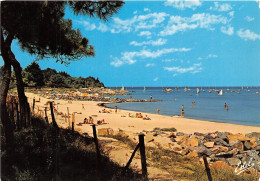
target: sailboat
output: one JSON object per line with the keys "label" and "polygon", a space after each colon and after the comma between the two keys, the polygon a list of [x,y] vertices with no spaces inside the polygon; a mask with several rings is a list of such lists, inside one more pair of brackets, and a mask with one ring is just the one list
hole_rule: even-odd
{"label": "sailboat", "polygon": [[223,95],[223,90],[221,89],[218,93],[218,95]]}
{"label": "sailboat", "polygon": [[125,91],[124,86],[122,86],[121,91]]}
{"label": "sailboat", "polygon": [[146,87],[144,87],[143,91],[147,90],[146,89]]}
{"label": "sailboat", "polygon": [[198,87],[196,90],[196,95],[198,95],[200,91]]}
{"label": "sailboat", "polygon": [[169,92],[173,89],[168,88],[166,88],[166,92]]}

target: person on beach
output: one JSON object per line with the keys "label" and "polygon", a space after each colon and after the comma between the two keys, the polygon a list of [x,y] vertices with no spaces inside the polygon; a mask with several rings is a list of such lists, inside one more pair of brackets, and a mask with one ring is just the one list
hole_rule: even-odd
{"label": "person on beach", "polygon": [[157,108],[157,114],[159,114],[160,110],[161,109]]}
{"label": "person on beach", "polygon": [[89,119],[85,118],[83,123],[86,124],[88,124],[88,120]]}
{"label": "person on beach", "polygon": [[86,109],[84,107],[84,104],[82,104],[82,109]]}
{"label": "person on beach", "polygon": [[152,95],[150,95],[150,103],[152,100]]}
{"label": "person on beach", "polygon": [[93,124],[94,121],[92,117],[90,115],[89,117],[89,124]]}
{"label": "person on beach", "polygon": [[227,106],[226,102],[224,105],[224,108],[228,107]]}
{"label": "person on beach", "polygon": [[184,117],[184,105],[182,105],[181,109],[182,109],[181,113],[181,117]]}
{"label": "person on beach", "polygon": [[115,106],[115,113],[117,113],[117,106]]}

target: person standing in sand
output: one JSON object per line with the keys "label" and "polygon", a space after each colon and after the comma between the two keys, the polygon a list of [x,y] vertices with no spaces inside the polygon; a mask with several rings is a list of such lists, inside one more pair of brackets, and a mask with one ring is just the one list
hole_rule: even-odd
{"label": "person standing in sand", "polygon": [[182,108],[181,113],[181,117],[184,117],[184,105],[182,105],[181,110]]}
{"label": "person standing in sand", "polygon": [[117,113],[117,106],[115,106],[115,113]]}
{"label": "person standing in sand", "polygon": [[159,114],[160,110],[161,109],[157,108],[157,114]]}

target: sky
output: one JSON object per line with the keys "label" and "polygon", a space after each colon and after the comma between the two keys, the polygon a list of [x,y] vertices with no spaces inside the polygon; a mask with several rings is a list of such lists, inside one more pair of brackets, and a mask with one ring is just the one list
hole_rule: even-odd
{"label": "sky", "polygon": [[[177,86],[260,86],[260,7],[259,2],[253,1],[205,1],[195,0],[191,1],[177,0],[170,0],[166,1],[126,1],[119,13],[110,18],[107,23],[96,18],[92,18],[84,16],[75,16],[69,8],[66,8],[65,18],[72,19],[74,29],[80,29],[82,35],[88,38],[90,44],[94,46],[95,50],[95,57],[85,58],[79,61],[72,62],[67,66],[56,62],[52,59],[38,61],[41,68],[45,69],[49,67],[60,71],[64,71],[75,77],[81,76],[86,77],[90,76],[97,77],[107,86],[160,86],[164,87]],[[12,45],[12,49],[17,59],[21,64],[24,68],[36,59],[27,53],[22,51],[15,40]],[[4,64],[1,56],[0,65]]]}

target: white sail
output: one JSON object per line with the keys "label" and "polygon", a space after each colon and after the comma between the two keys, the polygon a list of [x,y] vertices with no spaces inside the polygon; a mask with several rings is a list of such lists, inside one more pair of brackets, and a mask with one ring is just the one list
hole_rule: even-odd
{"label": "white sail", "polygon": [[143,90],[144,90],[145,92],[146,88],[145,86]]}
{"label": "white sail", "polygon": [[196,93],[198,96],[199,92],[199,88],[196,89]]}
{"label": "white sail", "polygon": [[124,86],[122,86],[121,91],[122,91],[126,90],[124,88]]}
{"label": "white sail", "polygon": [[221,89],[218,93],[218,95],[223,95],[223,90]]}

